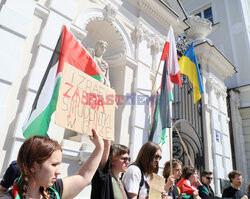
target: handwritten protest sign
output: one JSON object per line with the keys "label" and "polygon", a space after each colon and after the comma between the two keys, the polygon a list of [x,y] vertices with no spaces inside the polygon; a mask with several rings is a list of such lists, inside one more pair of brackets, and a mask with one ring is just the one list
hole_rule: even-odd
{"label": "handwritten protest sign", "polygon": [[91,131],[92,128],[96,129],[97,133],[104,138],[114,140],[114,127],[115,105],[115,93],[114,89],[109,88],[97,80],[91,77],[74,67],[67,63],[65,63],[62,75],[58,98],[57,104],[56,113],[55,123],[60,126],[67,128],[80,133],[92,134]]}
{"label": "handwritten protest sign", "polygon": [[162,191],[163,193],[164,185],[165,181],[164,178],[156,174],[153,174],[153,178],[150,181],[150,187],[149,198],[152,199],[157,199],[162,198],[161,195]]}

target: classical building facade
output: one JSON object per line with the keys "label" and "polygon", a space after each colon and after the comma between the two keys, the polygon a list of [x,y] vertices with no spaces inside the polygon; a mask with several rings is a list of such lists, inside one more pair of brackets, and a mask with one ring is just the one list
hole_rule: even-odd
{"label": "classical building facade", "polygon": [[207,0],[201,1],[196,0],[192,1],[188,0],[180,0],[188,16],[189,15],[198,15],[211,21],[213,25],[213,29],[211,33],[208,37],[213,43],[227,58],[235,67],[237,71],[233,76],[225,80],[225,84],[227,88],[228,108],[230,119],[229,123],[232,148],[233,168],[239,170],[243,173],[244,180],[242,189],[246,190],[247,185],[250,180],[250,132],[249,128],[250,110],[250,81],[249,76],[250,72],[249,68],[250,64],[250,18],[249,14],[250,6],[250,2],[246,0],[238,1],[228,1],[224,0],[220,1]]}
{"label": "classical building facade", "polygon": [[[10,162],[16,158],[18,150],[24,139],[22,132],[22,126],[30,110],[41,80],[45,71],[59,36],[63,25],[67,27],[79,42],[86,48],[93,48],[97,40],[105,40],[108,44],[108,48],[104,56],[110,67],[110,83],[118,95],[125,96],[127,100],[117,106],[115,121],[115,142],[130,146],[132,160],[135,159],[140,148],[147,141],[150,128],[151,110],[150,104],[148,103],[161,54],[170,25],[172,25],[178,45],[179,56],[187,46],[177,37],[185,33],[189,41],[194,42],[205,91],[200,102],[194,105],[192,99],[192,87],[186,77],[182,76],[184,84],[182,88],[175,87],[175,99],[173,103],[173,117],[174,121],[173,136],[173,156],[179,158],[186,164],[194,164],[199,170],[208,169],[214,172],[214,187],[217,195],[221,194],[221,182],[227,179],[227,174],[233,167],[234,154],[231,153],[230,124],[227,102],[227,86],[224,82],[236,72],[231,62],[223,55],[223,51],[213,45],[213,38],[207,39],[212,31],[212,25],[208,20],[197,17],[188,17],[179,1],[152,0],[88,0],[84,1],[76,0],[72,1],[64,0],[40,0],[10,1],[2,0],[0,4],[0,19],[1,53],[2,66],[0,70],[0,101],[0,122],[2,139],[0,141],[0,170],[2,175]],[[49,129],[49,135],[63,146],[62,177],[74,174],[93,150],[93,146],[84,135],[74,139],[76,133],[58,126],[52,122]],[[230,96],[234,96],[231,101],[231,111],[242,130],[247,127],[247,122],[238,119],[240,115],[248,114],[239,108],[240,93],[248,90],[241,87],[242,92],[232,90]],[[163,158],[160,163],[161,169],[169,157],[169,145],[168,141],[162,146]],[[191,163],[179,142],[178,131],[187,147],[191,159]],[[88,186],[77,198],[89,198],[91,186]],[[157,75],[156,84],[159,88],[162,68]],[[245,141],[241,134],[241,142]]]}

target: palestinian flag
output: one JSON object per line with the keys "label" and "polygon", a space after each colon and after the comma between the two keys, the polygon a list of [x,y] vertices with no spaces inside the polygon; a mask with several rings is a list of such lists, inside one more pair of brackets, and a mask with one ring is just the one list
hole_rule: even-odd
{"label": "palestinian flag", "polygon": [[66,62],[87,74],[98,80],[104,77],[103,74],[97,66],[96,64],[88,53],[66,28],[64,25],[63,29],[58,41],[55,49],[46,71],[39,88],[29,116],[23,127],[23,136],[26,138],[35,135],[45,136],[48,130],[50,123],[52,115],[56,109],[58,95],[60,84],[64,63]]}
{"label": "palestinian flag", "polygon": [[166,128],[171,128],[171,119],[169,99],[169,89],[168,82],[169,84],[168,76],[169,78],[168,72],[167,61],[167,57],[166,55],[163,69],[161,87],[160,96],[156,95],[156,102],[154,114],[154,117],[151,130],[150,132],[149,141],[153,141],[155,133],[157,136],[157,132],[161,132],[161,135],[158,140],[158,143],[163,145],[165,142],[166,132]]}

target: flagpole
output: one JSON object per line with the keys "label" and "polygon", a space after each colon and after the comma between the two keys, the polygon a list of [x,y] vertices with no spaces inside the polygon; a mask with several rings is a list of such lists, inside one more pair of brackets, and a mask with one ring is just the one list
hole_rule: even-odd
{"label": "flagpole", "polygon": [[160,85],[157,90],[154,92],[156,92],[160,89]]}
{"label": "flagpole", "polygon": [[158,66],[154,80],[152,86],[152,94],[154,94],[154,88],[156,81],[156,80],[159,70],[161,62],[161,59],[158,65]]}
{"label": "flagpole", "polygon": [[173,125],[178,135],[182,145],[186,153],[192,167],[194,167],[194,166],[189,154],[185,144],[181,137],[179,132],[177,128],[175,128],[177,127]]}
{"label": "flagpole", "polygon": [[173,128],[169,128],[169,145],[170,159],[170,176],[173,174],[172,169],[172,140],[171,129]]}
{"label": "flagpole", "polygon": [[[169,141],[170,155],[170,175],[174,174],[173,173],[172,164],[172,124],[170,129],[169,127]],[[170,120],[172,120],[172,103],[170,100],[169,104],[170,114]]]}

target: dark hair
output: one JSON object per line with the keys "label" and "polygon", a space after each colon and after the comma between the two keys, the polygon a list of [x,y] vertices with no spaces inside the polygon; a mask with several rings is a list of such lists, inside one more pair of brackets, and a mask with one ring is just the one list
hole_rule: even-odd
{"label": "dark hair", "polygon": [[[170,161],[167,161],[165,164],[163,171],[163,176],[165,179],[169,179],[168,178],[170,174]],[[176,168],[179,164],[182,168],[182,162],[180,160],[176,159],[172,159],[172,168]]]}
{"label": "dark hair", "polygon": [[112,166],[112,162],[116,160],[119,156],[125,154],[129,154],[130,152],[128,147],[124,145],[118,144],[113,144],[110,149],[109,157],[111,162],[111,166]]}
{"label": "dark hair", "polygon": [[229,177],[230,182],[232,182],[232,179],[235,178],[236,175],[242,176],[242,173],[241,172],[237,170],[235,170],[231,171],[228,175],[228,179]]}
{"label": "dark hair", "polygon": [[151,174],[154,172],[157,173],[159,168],[154,168],[153,163],[154,156],[157,151],[162,149],[160,147],[158,144],[151,142],[146,142],[141,148],[134,163],[140,167],[143,171],[144,173]]}
{"label": "dark hair", "polygon": [[[58,142],[50,139],[50,138],[39,136],[33,136],[24,141],[19,151],[17,161],[22,176],[21,181],[21,186],[20,188],[21,198],[26,199],[26,195],[28,183],[30,178],[32,174],[31,169],[33,166],[34,162],[38,162],[36,163],[41,164],[44,162],[48,159],[49,159],[53,152],[57,151],[58,150],[62,151],[62,149]],[[42,194],[45,199],[50,198],[48,193],[46,189],[40,189],[41,194]]]}
{"label": "dark hair", "polygon": [[210,171],[204,170],[201,174],[201,176],[212,175],[212,172]]}
{"label": "dark hair", "polygon": [[250,193],[250,182],[247,187],[247,192]]}
{"label": "dark hair", "polygon": [[182,176],[183,178],[187,179],[193,174],[197,171],[196,170],[194,167],[188,166],[186,166],[184,167],[182,173],[183,171]]}

